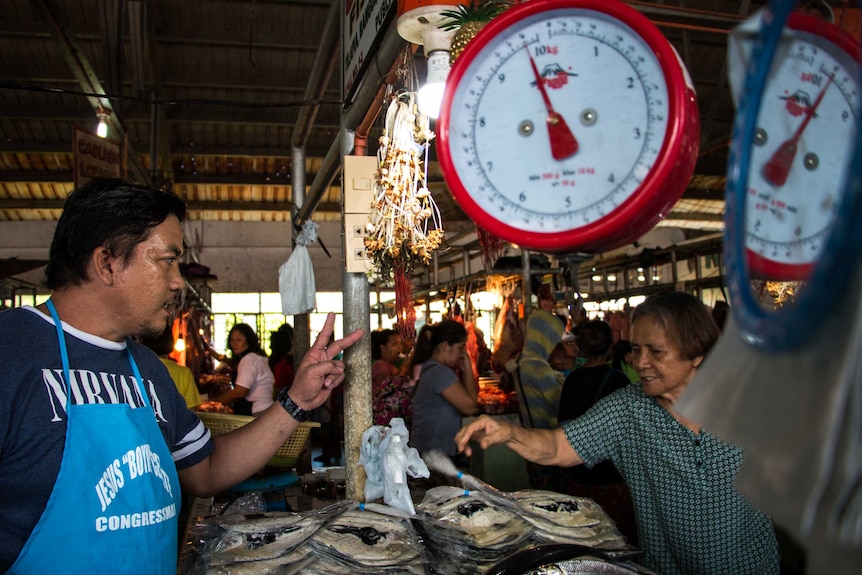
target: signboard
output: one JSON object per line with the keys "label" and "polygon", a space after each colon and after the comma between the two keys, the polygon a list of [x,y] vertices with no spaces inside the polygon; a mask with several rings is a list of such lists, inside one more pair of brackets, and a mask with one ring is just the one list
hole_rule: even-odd
{"label": "signboard", "polygon": [[124,147],[120,142],[100,137],[86,130],[75,128],[73,139],[74,185],[76,189],[94,178],[102,176],[126,178],[127,170],[126,157]]}
{"label": "signboard", "polygon": [[394,16],[396,9],[396,0],[345,0],[345,10],[343,22],[342,46],[343,58],[343,84],[344,101],[349,103],[369,63],[374,49]]}

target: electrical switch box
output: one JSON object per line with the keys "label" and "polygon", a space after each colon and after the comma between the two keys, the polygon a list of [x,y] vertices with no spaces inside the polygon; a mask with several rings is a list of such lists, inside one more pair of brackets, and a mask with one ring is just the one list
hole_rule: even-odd
{"label": "electrical switch box", "polygon": [[364,240],[367,234],[366,230],[366,226],[369,222],[369,214],[344,214],[345,238],[345,267],[347,272],[352,273],[364,273],[372,269],[372,264],[365,247]]}
{"label": "electrical switch box", "polygon": [[374,196],[374,184],[377,167],[377,156],[344,156],[343,177],[344,194],[343,198],[344,214],[357,213],[370,214],[372,210],[371,206]]}
{"label": "electrical switch box", "polygon": [[364,245],[364,239],[366,235],[366,226],[369,222],[372,211],[372,203],[374,196],[374,186],[377,167],[377,156],[345,156],[343,168],[343,204],[344,248],[345,270],[350,273],[364,273],[372,269],[372,264]]}

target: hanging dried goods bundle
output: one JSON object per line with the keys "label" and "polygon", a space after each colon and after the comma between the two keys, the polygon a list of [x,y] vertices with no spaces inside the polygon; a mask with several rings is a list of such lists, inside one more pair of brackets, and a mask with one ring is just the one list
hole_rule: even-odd
{"label": "hanging dried goods bundle", "polygon": [[429,127],[427,117],[419,112],[413,93],[403,93],[393,99],[387,110],[384,133],[380,140],[371,220],[367,226],[367,235],[364,242],[378,274],[384,280],[395,278],[398,324],[403,337],[415,337],[414,319],[409,274],[416,263],[428,264],[432,254],[440,245],[443,235],[440,213],[427,186],[427,160],[429,142],[434,136]]}
{"label": "hanging dried goods bundle", "polygon": [[433,251],[439,247],[443,237],[440,214],[426,183],[428,144],[434,136],[428,125],[428,119],[418,111],[413,93],[405,93],[393,99],[387,110],[384,133],[380,140],[372,215],[366,231],[365,245],[380,275],[386,280],[400,263],[408,273],[416,262],[429,263]]}

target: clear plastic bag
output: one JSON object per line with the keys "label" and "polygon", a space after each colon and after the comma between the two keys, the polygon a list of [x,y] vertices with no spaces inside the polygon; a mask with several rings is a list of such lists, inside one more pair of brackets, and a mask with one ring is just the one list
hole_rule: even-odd
{"label": "clear plastic bag", "polygon": [[430,472],[416,449],[408,447],[409,433],[402,418],[393,418],[390,422],[390,427],[382,426],[371,426],[363,434],[358,463],[366,468],[365,499],[369,502],[382,497],[387,505],[404,510],[413,515],[415,511],[407,482],[407,475],[416,478],[428,478]]}
{"label": "clear plastic bag", "polygon": [[287,315],[303,314],[312,310],[316,307],[315,295],[316,290],[313,266],[308,251],[307,246],[317,240],[317,225],[311,221],[306,221],[303,225],[302,231],[296,236],[296,246],[288,260],[279,267],[279,292],[281,296],[283,313]]}
{"label": "clear plastic bag", "polygon": [[736,480],[737,490],[802,539],[815,534],[858,545],[862,537],[862,462],[859,439],[862,435],[862,356],[858,353],[862,342],[862,298],[857,293],[836,307],[803,348],[776,353],[762,351],[744,341],[733,318],[729,320],[723,335],[677,404],[680,413],[700,423],[710,432],[743,448],[746,453]]}

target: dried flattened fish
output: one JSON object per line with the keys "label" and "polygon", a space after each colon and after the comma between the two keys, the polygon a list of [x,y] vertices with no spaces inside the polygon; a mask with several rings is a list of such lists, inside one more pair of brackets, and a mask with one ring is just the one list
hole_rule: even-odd
{"label": "dried flattened fish", "polygon": [[251,518],[230,522],[224,525],[225,533],[217,539],[211,550],[210,565],[266,560],[276,558],[293,550],[315,533],[323,525],[323,519],[313,516],[286,513],[282,515]]}
{"label": "dried flattened fish", "polygon": [[409,562],[419,557],[421,550],[420,544],[408,524],[401,520],[368,511],[350,510],[343,513],[317,532],[312,539],[312,544],[321,547],[339,557],[348,558],[357,563],[368,566],[379,566],[396,565]]}
{"label": "dried flattened fish", "polygon": [[522,517],[535,527],[534,537],[540,540],[561,543],[574,543],[589,547],[600,548],[621,548],[625,546],[625,541],[608,515],[591,499],[575,497],[550,491],[536,490],[524,490],[511,494],[524,512]]}
{"label": "dried flattened fish", "polygon": [[527,514],[541,518],[559,526],[584,528],[597,525],[601,522],[605,515],[604,511],[590,499],[581,498],[545,490],[522,490],[512,493],[513,497]]}
{"label": "dried flattened fish", "polygon": [[[444,528],[453,529],[468,536],[472,545],[479,548],[492,547],[516,542],[527,536],[530,530],[529,525],[515,515],[512,511],[496,506],[488,499],[474,492],[466,492],[462,489],[448,486],[440,486],[428,491],[424,500],[416,508],[422,511],[432,524],[429,528],[438,530]],[[455,539],[463,536],[448,536]]]}

